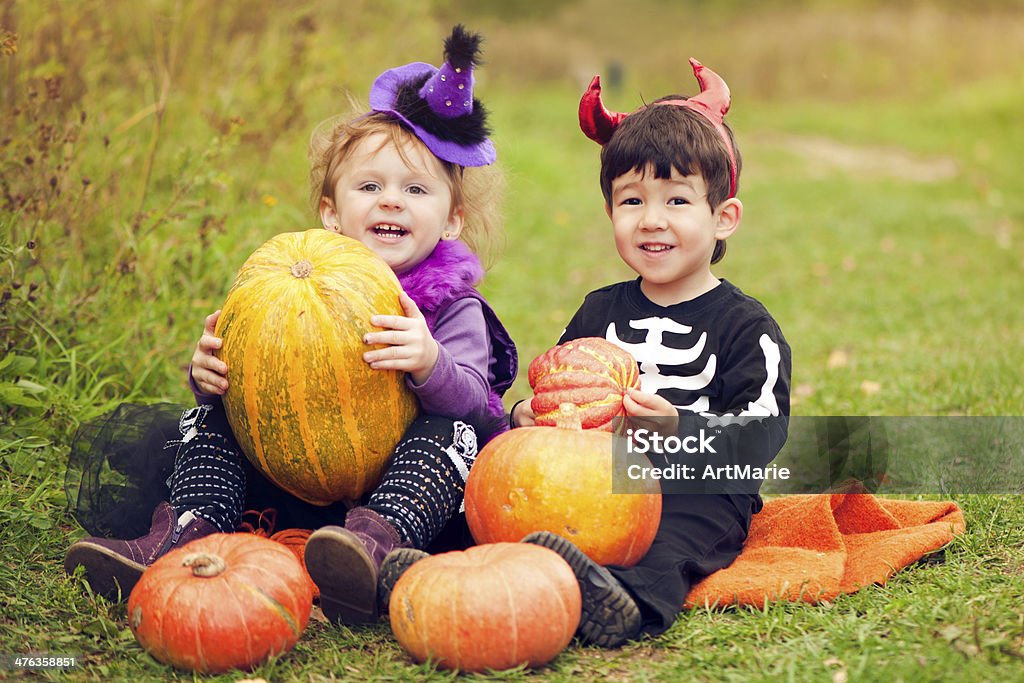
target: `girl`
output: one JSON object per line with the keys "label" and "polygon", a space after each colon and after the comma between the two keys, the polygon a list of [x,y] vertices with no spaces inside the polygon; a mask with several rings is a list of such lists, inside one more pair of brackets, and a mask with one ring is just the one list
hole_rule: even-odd
{"label": "girl", "polygon": [[69,572],[81,564],[94,591],[108,593],[129,590],[145,567],[172,548],[215,531],[234,532],[246,502],[270,499],[291,525],[316,526],[344,519],[344,526],[324,525],[308,539],[305,555],[308,570],[319,588],[322,611],[332,620],[356,624],[376,619],[378,572],[383,558],[396,547],[427,548],[460,510],[466,476],[476,456],[477,445],[507,428],[501,397],[517,375],[517,350],[492,309],[474,287],[484,274],[481,264],[459,236],[473,242],[495,230],[494,191],[474,175],[496,160],[481,104],[471,95],[480,37],[457,26],[445,43],[445,63],[439,68],[418,62],[389,70],[377,77],[370,94],[371,113],[344,121],[312,141],[313,177],[322,227],[362,242],[391,265],[402,283],[404,316],[375,316],[371,322],[382,330],[365,335],[366,345],[384,345],[363,355],[371,368],[405,371],[407,384],[420,402],[421,412],[396,447],[380,485],[359,505],[346,511],[339,504],[325,508],[310,506],[273,487],[245,460],[228,426],[220,398],[228,387],[228,368],[215,354],[222,341],[213,335],[220,311],[208,317],[190,366],[190,383],[200,405],[185,412],[179,426],[182,435],[169,484],[169,500],[156,507],[149,535],[129,542],[90,537],[72,545],[64,563]]}

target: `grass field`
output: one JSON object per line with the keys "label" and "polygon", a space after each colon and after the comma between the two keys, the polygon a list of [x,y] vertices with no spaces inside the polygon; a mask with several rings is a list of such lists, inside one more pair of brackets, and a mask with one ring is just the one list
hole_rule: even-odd
{"label": "grass field", "polygon": [[[167,681],[192,677],[157,664],[133,641],[123,607],[92,596],[60,567],[67,545],[83,533],[66,512],[62,474],[76,426],[124,401],[189,400],[183,374],[205,315],[217,308],[243,258],[274,233],[311,227],[305,147],[315,124],[343,109],[347,92],[364,99],[372,78],[385,67],[416,60],[437,62],[439,39],[458,20],[489,36],[477,91],[493,113],[496,146],[507,177],[505,243],[482,289],[507,323],[525,364],[553,343],[587,290],[631,275],[616,257],[597,184],[597,148],[580,134],[574,114],[584,79],[618,61],[623,85],[606,90],[608,106],[624,111],[670,91],[694,91],[684,60],[693,53],[726,77],[733,90],[732,122],[743,154],[744,222],[717,272],[767,304],[794,348],[794,415],[1020,416],[1024,407],[1024,184],[1018,166],[1024,154],[1024,7],[1014,2],[953,3],[807,2],[638,3],[453,0],[240,5],[164,0],[137,3],[52,1],[0,4],[0,653],[80,654],[78,669],[37,674],[42,679]],[[612,651],[573,646],[543,670],[495,673],[494,680],[974,680],[1007,681],[1024,677],[1024,499],[1013,495],[958,495],[969,529],[944,552],[944,562],[913,566],[889,582],[817,607],[777,604],[762,610],[701,610],[685,613],[665,636]],[[314,621],[294,650],[252,673],[267,680],[447,680],[453,676],[411,663],[384,626],[353,631]],[[507,396],[510,402],[530,393],[523,376]],[[0,669],[0,679],[26,673]]]}

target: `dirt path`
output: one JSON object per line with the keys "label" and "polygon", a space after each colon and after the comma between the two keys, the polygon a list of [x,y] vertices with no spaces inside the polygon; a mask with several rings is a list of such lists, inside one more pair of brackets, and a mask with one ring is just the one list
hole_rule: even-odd
{"label": "dirt path", "polygon": [[871,146],[855,146],[824,137],[789,135],[772,135],[757,138],[756,143],[781,148],[805,160],[811,173],[822,173],[836,170],[859,175],[870,174],[928,183],[948,180],[956,176],[959,171],[958,163],[952,157],[921,157],[895,147]]}

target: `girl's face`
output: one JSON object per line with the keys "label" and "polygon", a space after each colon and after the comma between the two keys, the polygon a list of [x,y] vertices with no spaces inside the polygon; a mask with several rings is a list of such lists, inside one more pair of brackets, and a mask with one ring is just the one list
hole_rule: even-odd
{"label": "girl's face", "polygon": [[411,143],[405,145],[401,153],[384,133],[373,133],[358,143],[340,167],[333,197],[322,197],[320,211],[323,227],[361,242],[383,258],[397,274],[407,271],[428,257],[441,239],[457,239],[463,224],[462,208],[452,206],[452,190],[441,162],[422,146]]}

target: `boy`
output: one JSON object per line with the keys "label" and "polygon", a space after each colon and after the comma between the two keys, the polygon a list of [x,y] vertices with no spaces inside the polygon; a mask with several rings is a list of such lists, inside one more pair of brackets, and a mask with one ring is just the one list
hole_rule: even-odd
{"label": "boy", "polygon": [[[557,343],[588,336],[604,337],[630,351],[640,364],[641,388],[626,395],[623,406],[631,418],[667,418],[659,424],[675,424],[679,417],[696,414],[721,421],[757,418],[758,467],[762,467],[777,454],[786,440],[791,352],[777,324],[762,305],[729,282],[715,278],[710,267],[724,256],[726,239],[736,232],[744,211],[736,192],[741,162],[731,132],[722,120],[730,105],[728,87],[719,76],[690,59],[702,93],[691,99],[671,95],[628,115],[608,112],[601,103],[599,78],[595,77],[579,108],[583,132],[602,145],[600,182],[619,255],[640,277],[590,292]],[[693,583],[730,564],[742,550],[752,515],[762,507],[755,486],[738,491],[721,488],[708,493],[664,495],[660,529],[648,554],[634,567],[600,567],[565,539],[549,532],[532,533],[523,540],[549,547],[564,557],[576,573],[583,596],[583,614],[577,635],[594,644],[612,648],[643,634],[659,635],[673,624]],[[529,401],[514,405],[510,419],[515,427],[534,423]]]}

